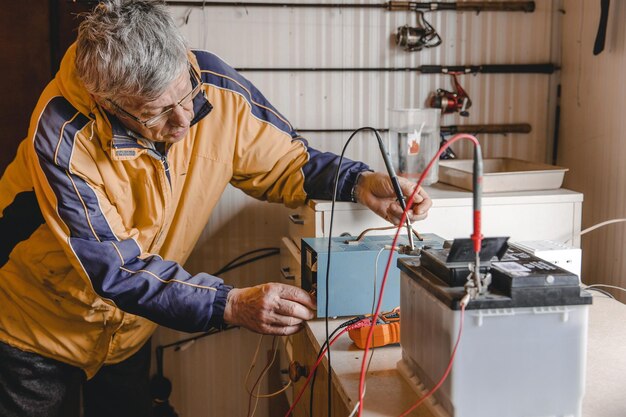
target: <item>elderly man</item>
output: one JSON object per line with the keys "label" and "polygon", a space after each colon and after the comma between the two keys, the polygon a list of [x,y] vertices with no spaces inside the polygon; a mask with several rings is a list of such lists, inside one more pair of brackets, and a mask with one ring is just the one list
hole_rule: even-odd
{"label": "elderly man", "polygon": [[[157,324],[192,333],[230,324],[269,334],[290,334],[298,331],[303,321],[313,317],[314,300],[300,288],[273,283],[247,288],[232,288],[217,277],[204,273],[191,275],[182,267],[225,187],[230,184],[259,199],[296,206],[311,198],[331,198],[333,180],[339,157],[311,149],[286,120],[253,85],[216,56],[204,51],[190,51],[163,4],[148,0],[112,0],[98,5],[81,23],[77,42],[67,51],[58,73],[42,94],[32,116],[30,130],[0,182],[0,416],[65,416],[66,398],[82,384],[86,416],[149,416],[146,376],[149,363],[149,339]],[[396,223],[402,214],[387,175],[371,172],[365,164],[345,160],[339,171],[338,200],[356,200]],[[424,217],[432,202],[421,191],[411,212],[413,219]],[[415,185],[403,179],[403,192],[410,194]]]}

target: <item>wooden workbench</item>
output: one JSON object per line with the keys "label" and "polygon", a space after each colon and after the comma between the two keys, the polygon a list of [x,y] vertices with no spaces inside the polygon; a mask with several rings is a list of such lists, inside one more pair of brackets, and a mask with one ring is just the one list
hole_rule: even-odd
{"label": "wooden workbench", "polygon": [[[601,295],[595,295],[589,311],[586,390],[583,402],[583,417],[626,417],[626,305]],[[370,417],[377,416],[398,416],[416,402],[418,397],[397,371],[396,366],[401,357],[401,349],[398,345],[376,348],[368,375],[363,415]],[[355,406],[358,395],[359,375],[363,352],[357,348],[345,334],[332,346],[331,359],[333,371],[333,416],[347,417]],[[325,320],[309,321],[305,331],[299,333],[291,340],[295,360],[311,366],[325,337]],[[316,381],[314,399],[314,416],[327,416],[327,363],[324,359]],[[307,390],[294,412],[296,416],[309,416],[309,395]],[[410,416],[429,417],[433,415],[426,406],[420,406]],[[330,320],[330,330],[335,328],[344,320]],[[298,392],[302,386],[304,378],[294,386],[294,393]]]}

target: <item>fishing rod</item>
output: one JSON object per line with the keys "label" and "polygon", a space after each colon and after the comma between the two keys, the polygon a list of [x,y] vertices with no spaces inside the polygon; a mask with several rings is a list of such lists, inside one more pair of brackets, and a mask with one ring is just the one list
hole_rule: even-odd
{"label": "fishing rod", "polygon": [[[469,11],[478,13],[483,11],[532,12],[535,10],[535,1],[498,1],[434,2],[395,1],[373,4],[345,3],[299,3],[287,2],[279,3],[257,2],[210,1],[165,1],[167,5],[173,6],[196,7],[242,7],[246,8],[259,7],[292,8],[320,8],[343,9],[383,9],[389,11],[456,11],[460,12],[465,11]],[[98,3],[93,0],[82,1],[78,0],[74,0],[74,2],[79,2]]]}
{"label": "fishing rod", "polygon": [[[535,8],[535,1],[477,1],[455,2],[422,2],[395,0],[382,3],[361,4],[357,3],[301,3],[287,2],[279,3],[255,2],[210,1],[164,1],[168,6],[197,7],[201,8],[212,7],[272,8],[286,8],[299,9],[303,8],[326,9],[381,9],[392,12],[414,12],[416,16],[416,22],[414,26],[407,24],[398,28],[395,35],[396,45],[401,47],[408,52],[420,51],[424,49],[438,46],[442,43],[442,39],[438,32],[427,20],[425,16],[425,12],[442,11],[454,11],[461,12],[468,11],[477,13],[484,12],[533,12]],[[91,0],[66,0],[76,4],[96,5],[99,1]]]}
{"label": "fishing rod", "polygon": [[[195,7],[237,7],[250,8],[254,7],[277,8],[319,8],[342,9],[383,9],[389,11],[469,11],[478,13],[485,11],[508,12],[533,12],[535,8],[535,1],[478,1],[456,2],[436,2],[390,1],[382,3],[370,4],[348,3],[299,3],[287,2],[279,3],[257,2],[213,1],[199,1],[165,1],[166,5],[172,6]],[[67,0],[67,3],[94,5],[98,4],[100,0]]]}
{"label": "fishing rod", "polygon": [[[383,9],[389,11],[463,11],[479,12],[488,11],[517,12],[533,12],[535,8],[535,1],[493,1],[439,2],[390,1],[382,3],[370,4],[348,3],[300,3],[286,2],[280,3],[258,2],[214,1],[165,1],[166,5],[172,6],[195,7],[237,7],[250,8],[254,7],[277,8],[319,8],[342,9]],[[98,4],[100,0],[66,0],[70,3],[92,5]]]}
{"label": "fishing rod", "polygon": [[244,72],[418,72],[424,74],[475,74],[479,73],[500,74],[510,73],[541,74],[551,74],[561,68],[551,63],[543,63],[541,64],[516,64],[482,65],[449,66],[435,65],[423,65],[416,67],[327,67],[302,67],[296,68],[292,67],[288,68],[272,67],[274,68],[248,67],[236,68],[237,71]]}
{"label": "fishing rod", "polygon": [[[521,123],[517,124],[475,124],[453,125],[440,126],[440,133],[446,135],[461,133],[482,134],[496,134],[519,133],[530,133],[532,129],[531,125],[527,123]],[[297,128],[296,131],[300,133],[345,133],[354,132],[355,129],[301,129]],[[380,128],[376,131],[383,132],[388,132],[389,128]]]}

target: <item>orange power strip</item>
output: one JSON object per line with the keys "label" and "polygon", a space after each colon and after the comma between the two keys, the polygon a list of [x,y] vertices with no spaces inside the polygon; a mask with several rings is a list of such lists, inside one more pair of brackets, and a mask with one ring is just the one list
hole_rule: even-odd
{"label": "orange power strip", "polygon": [[[400,342],[400,312],[398,308],[391,311],[379,314],[373,333],[371,347],[378,347],[390,344],[395,344]],[[349,336],[354,342],[359,349],[364,349],[367,339],[368,333],[370,329],[369,325],[360,328],[349,330]]]}

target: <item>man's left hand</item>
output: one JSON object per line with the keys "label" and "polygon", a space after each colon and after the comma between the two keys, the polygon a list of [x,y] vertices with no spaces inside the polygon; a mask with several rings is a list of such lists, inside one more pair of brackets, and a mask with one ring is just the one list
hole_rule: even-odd
{"label": "man's left hand", "polygon": [[[390,179],[388,175],[378,172],[363,172],[359,178],[354,191],[356,200],[387,220],[396,225],[400,222],[403,211],[398,201]],[[427,217],[427,213],[432,205],[432,201],[424,190],[420,188],[415,195],[412,207],[408,212],[409,217],[411,221],[422,220]],[[417,185],[406,178],[398,177],[399,183],[407,202],[409,197]]]}

